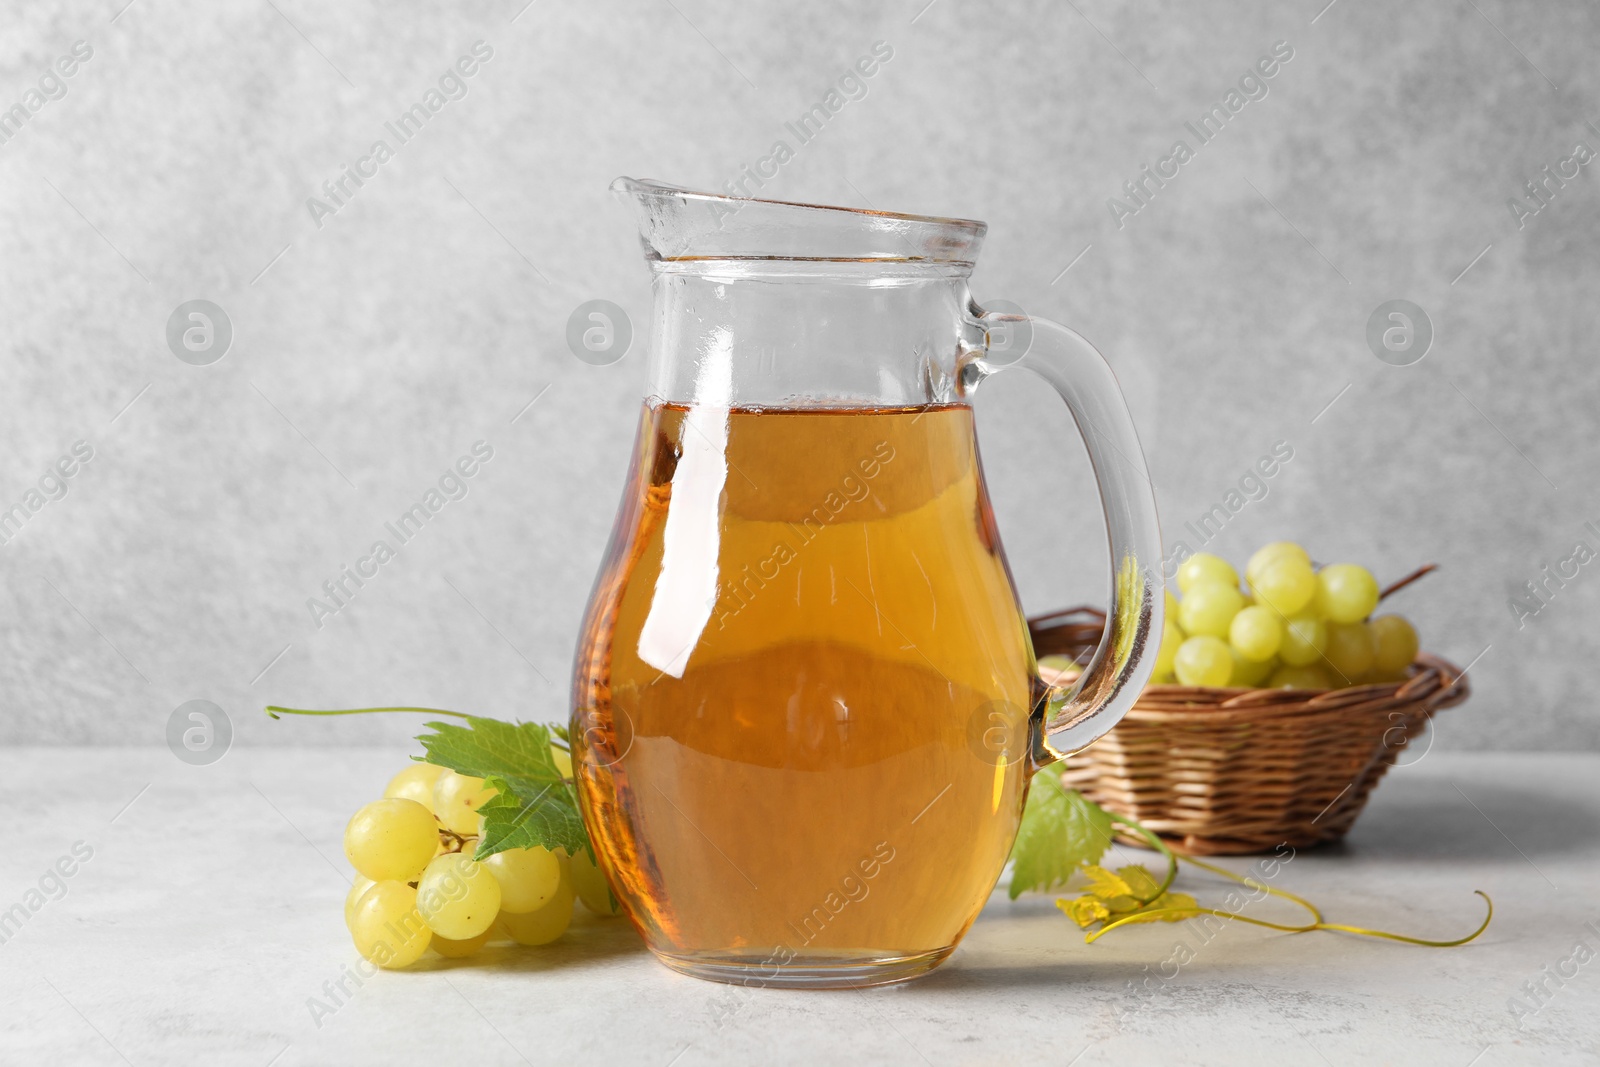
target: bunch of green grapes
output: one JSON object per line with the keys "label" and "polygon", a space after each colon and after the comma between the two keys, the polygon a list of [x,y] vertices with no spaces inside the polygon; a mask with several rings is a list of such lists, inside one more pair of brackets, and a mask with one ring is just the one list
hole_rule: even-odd
{"label": "bunch of green grapes", "polygon": [[[442,957],[457,958],[473,955],[493,940],[531,946],[544,945],[562,936],[572,919],[575,899],[600,916],[617,915],[606,880],[585,851],[570,857],[561,849],[513,848],[478,861],[471,858],[482,827],[477,810],[494,792],[482,780],[427,763],[415,763],[392,777],[382,798],[364,806],[349,820],[344,837],[345,854],[358,873],[345,902],[345,921],[360,954],[381,968],[403,968],[419,960],[430,948]],[[554,750],[559,769],[570,775],[570,758],[565,751]]]}
{"label": "bunch of green grapes", "polygon": [[1324,689],[1404,679],[1419,649],[1418,633],[1409,621],[1398,615],[1371,616],[1381,593],[1373,574],[1357,564],[1341,563],[1315,568],[1301,545],[1277,541],[1257,550],[1246,565],[1244,587],[1235,568],[1218,556],[1201,552],[1184,560],[1175,575],[1182,599],[1167,593],[1166,619],[1152,683],[1215,687],[1270,687]]}

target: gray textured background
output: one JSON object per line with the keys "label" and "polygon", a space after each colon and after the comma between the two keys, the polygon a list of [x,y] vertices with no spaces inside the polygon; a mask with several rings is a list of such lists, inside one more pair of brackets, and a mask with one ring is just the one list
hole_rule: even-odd
{"label": "gray textured background", "polygon": [[[1591,564],[1520,631],[1507,600],[1600,522],[1595,473],[1598,168],[1589,166],[1519,231],[1505,201],[1580,141],[1600,149],[1600,9],[1582,0],[1524,5],[1501,0],[1176,3],[806,5],[533,3],[408,4],[109,1],[4,5],[0,97],[7,108],[80,38],[95,54],[0,152],[0,508],[13,504],[79,438],[96,456],[0,553],[0,741],[159,743],[171,709],[200,696],[228,708],[242,743],[312,743],[406,737],[416,721],[268,722],[259,706],[402,702],[561,719],[575,633],[625,472],[644,370],[639,351],[605,369],[580,364],[564,347],[565,320],[580,301],[608,297],[642,318],[649,292],[630,219],[605,188],[620,173],[715,187],[758,158],[875,40],[890,42],[895,56],[765,190],[776,197],[978,217],[992,226],[973,290],[1071,323],[1109,353],[1130,396],[1157,483],[1169,545],[1280,439],[1295,456],[1211,547],[1236,560],[1265,539],[1302,538],[1319,559],[1365,561],[1386,581],[1429,559],[1445,568],[1396,604],[1419,622],[1426,647],[1473,666],[1474,700],[1439,721],[1440,747],[1595,748],[1600,727],[1591,699],[1600,562]],[[1103,534],[1085,460],[1064,410],[1029,381],[999,376],[978,397],[987,469],[1014,570],[1030,612],[1104,597]],[[315,630],[305,602],[479,438],[496,449],[464,500],[452,504],[337,616]],[[1105,204],[1280,39],[1296,53],[1257,99],[1119,231]],[[304,204],[481,38],[495,54],[425,129],[319,229]],[[1423,306],[1437,330],[1429,355],[1408,368],[1380,364],[1363,340],[1374,307],[1402,296]],[[187,366],[166,350],[164,324],[179,302],[215,300],[234,323],[232,350],[212,367]]]}

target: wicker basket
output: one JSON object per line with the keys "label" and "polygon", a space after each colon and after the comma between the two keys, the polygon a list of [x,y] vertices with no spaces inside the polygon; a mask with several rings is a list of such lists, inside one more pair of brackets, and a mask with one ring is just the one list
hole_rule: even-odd
{"label": "wicker basket", "polygon": [[[1181,849],[1196,854],[1235,854],[1270,850],[1284,843],[1299,848],[1340,839],[1351,827],[1373,789],[1410,739],[1420,734],[1434,711],[1462,703],[1470,691],[1460,669],[1432,655],[1419,654],[1406,681],[1327,690],[1247,689],[1153,685],[1146,688],[1127,716],[1100,741],[1065,760],[1064,782],[1106,808],[1135,819]],[[1098,609],[1078,608],[1029,620],[1036,655],[1065,654],[1082,663],[1098,644],[1105,617]]]}

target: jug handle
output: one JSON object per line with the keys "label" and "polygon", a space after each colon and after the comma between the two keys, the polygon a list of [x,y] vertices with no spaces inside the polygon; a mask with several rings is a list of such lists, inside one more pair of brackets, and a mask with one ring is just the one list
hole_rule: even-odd
{"label": "jug handle", "polygon": [[974,305],[971,311],[984,333],[984,349],[962,369],[968,388],[991,373],[1014,366],[1029,369],[1053,386],[1068,406],[1084,440],[1098,484],[1107,527],[1113,569],[1110,611],[1100,644],[1082,674],[1069,685],[1053,685],[1035,677],[1035,691],[1041,694],[1030,717],[1030,749],[1035,770],[1081,750],[1108,732],[1134,704],[1153,670],[1163,628],[1165,599],[1160,567],[1161,541],[1153,486],[1128,407],[1109,363],[1086,339],[1064,325],[1017,311],[983,310]]}

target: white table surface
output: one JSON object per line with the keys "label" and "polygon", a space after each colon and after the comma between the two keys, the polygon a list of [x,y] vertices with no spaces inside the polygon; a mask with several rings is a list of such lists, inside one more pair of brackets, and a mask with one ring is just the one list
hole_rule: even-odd
{"label": "white table surface", "polygon": [[[1482,912],[1474,887],[1492,894],[1498,907],[1491,931],[1471,946],[1441,951],[1319,933],[1289,936],[1234,923],[1205,943],[1189,923],[1120,929],[1091,947],[1045,894],[1010,902],[998,891],[954,957],[929,978],[866,992],[745,991],[682,977],[653,962],[625,921],[580,916],[562,941],[546,949],[504,949],[368,979],[331,1015],[316,1020],[307,1002],[357,958],[341,921],[348,876],[339,845],[346,817],[404,763],[404,750],[234,750],[213,766],[187,767],[164,750],[40,748],[0,752],[0,790],[9,836],[0,870],[0,911],[19,902],[78,840],[94,854],[0,946],[0,1064],[473,1064],[625,1062],[650,1067],[759,1063],[1064,1064],[1425,1064],[1600,1064],[1600,954],[1560,984],[1520,1030],[1507,1001],[1569,957],[1580,939],[1600,953],[1600,754],[1478,756],[1436,752],[1391,774],[1344,846],[1299,854],[1276,883],[1320,902],[1332,920],[1449,937],[1473,928]],[[1195,959],[1168,980],[1157,968],[1184,939]],[[1220,902],[1223,884],[1187,875],[1178,886]],[[1128,986],[1149,976],[1154,995],[1139,998]],[[1149,859],[1126,850],[1122,863]]]}

